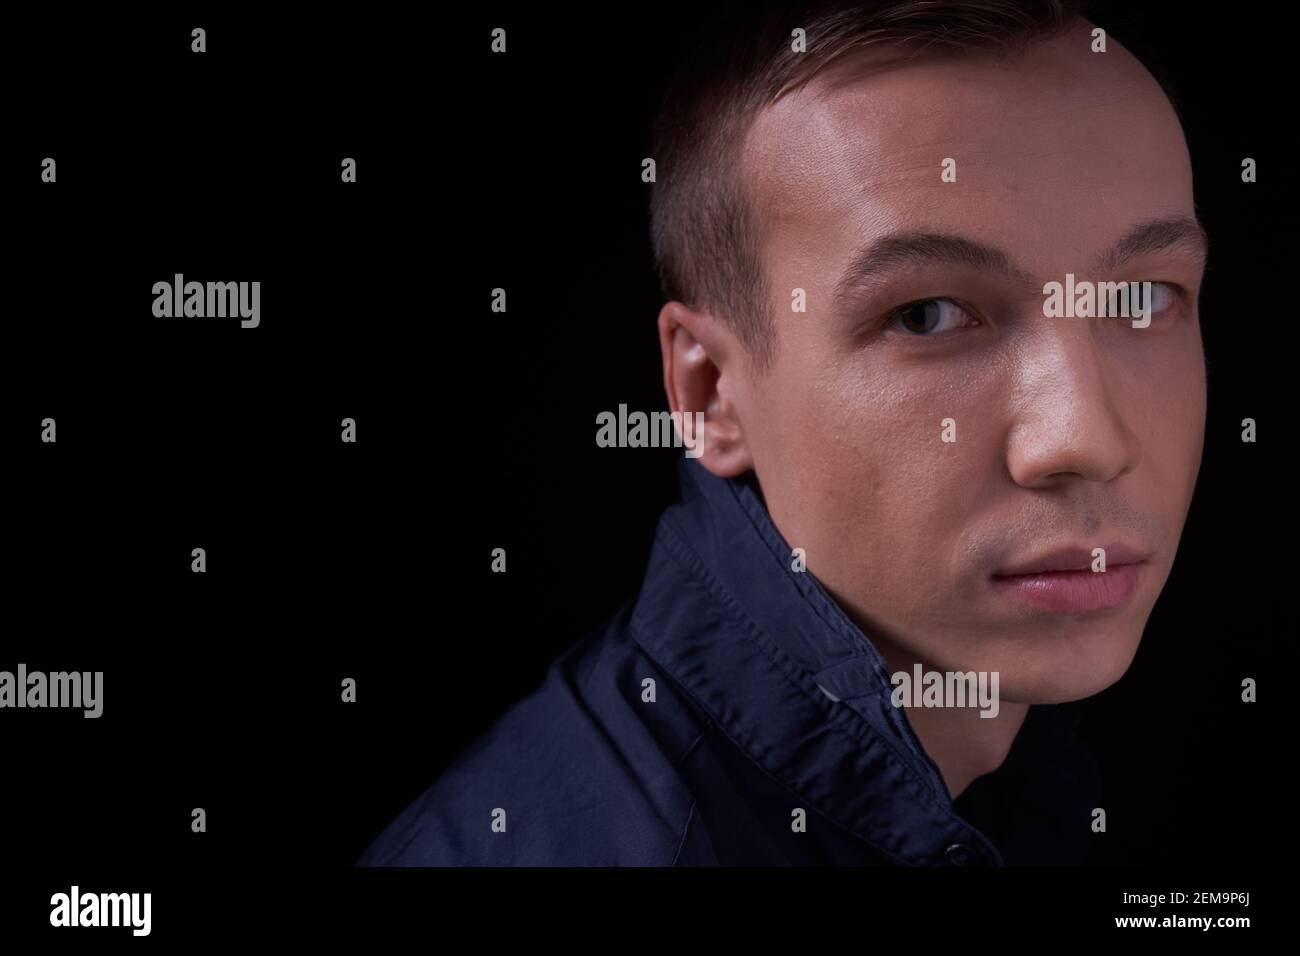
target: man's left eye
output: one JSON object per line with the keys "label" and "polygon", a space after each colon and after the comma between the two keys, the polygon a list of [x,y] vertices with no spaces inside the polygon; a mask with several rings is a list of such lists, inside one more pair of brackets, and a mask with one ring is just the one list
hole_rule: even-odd
{"label": "man's left eye", "polygon": [[1159,282],[1152,282],[1150,290],[1150,309],[1152,314],[1158,314],[1175,303],[1176,299],[1176,292],[1173,286],[1167,283]]}
{"label": "man's left eye", "polygon": [[906,332],[918,335],[926,335],[942,332],[968,324],[971,316],[953,301],[946,299],[937,298],[918,301],[896,310],[889,317],[890,323]]}

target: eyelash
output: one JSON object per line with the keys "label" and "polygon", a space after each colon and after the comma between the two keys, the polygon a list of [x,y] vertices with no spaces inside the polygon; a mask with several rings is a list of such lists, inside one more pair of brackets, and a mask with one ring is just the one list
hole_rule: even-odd
{"label": "eyelash", "polygon": [[[900,328],[895,322],[906,312],[919,306],[931,303],[945,303],[959,310],[977,326],[984,323],[968,308],[956,300],[946,297],[930,297],[913,301],[890,311],[885,317],[885,321],[889,328],[895,329],[905,336],[912,338],[935,338],[945,333],[919,333]],[[963,327],[970,327],[972,323],[968,321]]]}

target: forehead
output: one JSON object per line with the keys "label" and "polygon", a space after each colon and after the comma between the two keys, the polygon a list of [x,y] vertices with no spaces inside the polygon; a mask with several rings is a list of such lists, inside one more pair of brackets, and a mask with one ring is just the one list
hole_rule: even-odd
{"label": "forehead", "polygon": [[[1010,60],[983,53],[921,57],[900,63],[896,49],[845,60],[762,111],[748,130],[741,167],[764,225],[765,242],[797,243],[806,255],[831,256],[887,230],[922,227],[954,231],[1013,250],[1027,269],[1053,273],[1090,258],[1132,224],[1149,218],[1193,211],[1191,169],[1180,125],[1160,87],[1136,59],[1110,38],[1107,53],[1092,53],[1089,24],[1033,44]],[[942,163],[955,160],[956,182],[941,181]]]}

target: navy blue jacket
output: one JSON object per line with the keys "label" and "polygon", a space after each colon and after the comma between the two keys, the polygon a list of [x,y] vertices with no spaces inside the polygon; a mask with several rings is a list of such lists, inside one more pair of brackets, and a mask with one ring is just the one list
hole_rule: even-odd
{"label": "navy blue jacket", "polygon": [[[376,839],[357,865],[985,865],[1087,862],[1092,808],[1099,805],[1097,766],[1074,733],[1080,705],[1033,705],[1003,767],[973,783],[955,802],[904,716],[889,700],[893,688],[883,658],[810,574],[791,571],[791,549],[771,521],[751,479],[719,479],[692,460],[682,460],[682,501],[664,511],[640,592],[606,627],[573,646],[553,664],[541,686],[513,706]],[[803,833],[792,826],[798,809],[805,811]]]}

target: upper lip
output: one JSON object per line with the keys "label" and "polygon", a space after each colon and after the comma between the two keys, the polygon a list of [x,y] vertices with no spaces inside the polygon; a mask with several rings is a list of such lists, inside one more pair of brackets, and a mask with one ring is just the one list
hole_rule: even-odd
{"label": "upper lip", "polygon": [[1028,575],[1053,571],[1090,570],[1094,561],[1093,550],[1100,547],[1104,549],[1106,566],[1140,563],[1150,558],[1150,552],[1141,548],[1121,543],[1086,546],[1069,546],[1055,549],[1025,560],[1016,562],[995,571],[994,576]]}

